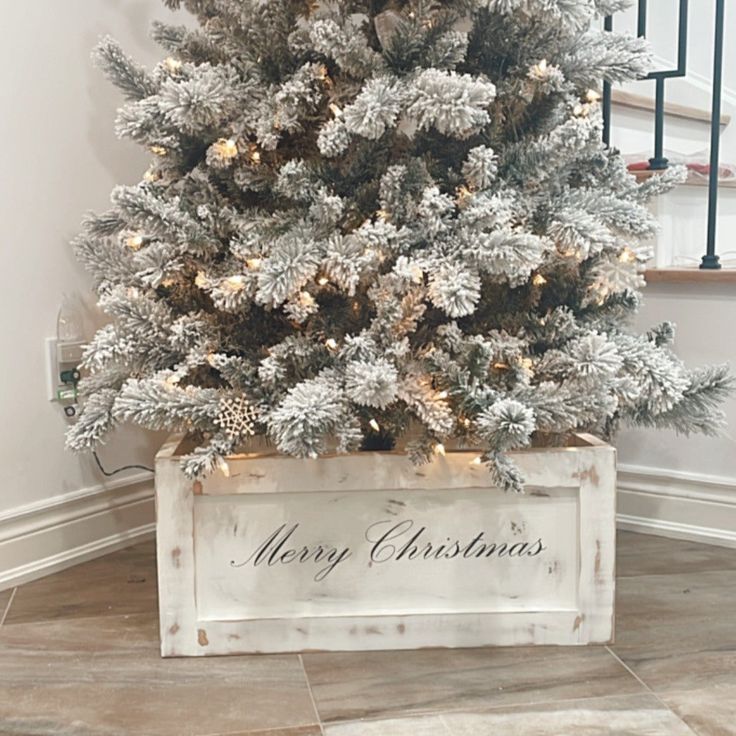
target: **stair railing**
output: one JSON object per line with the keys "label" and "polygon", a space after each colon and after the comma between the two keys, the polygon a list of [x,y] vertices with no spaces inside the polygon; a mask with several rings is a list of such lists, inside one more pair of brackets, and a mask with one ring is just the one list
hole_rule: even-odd
{"label": "stair railing", "polygon": [[[716,250],[716,239],[719,173],[721,109],[724,37],[725,23],[725,0],[715,0],[715,22],[712,85],[710,147],[706,249],[700,264],[700,269],[720,269],[721,265]],[[644,79],[655,80],[654,151],[654,155],[649,160],[649,170],[665,170],[669,163],[663,153],[664,145],[665,79],[687,76],[688,4],[688,0],[679,0],[678,21],[677,64],[675,69],[651,71]],[[605,81],[603,88],[603,141],[610,146],[612,96],[610,82]],[[646,37],[648,15],[647,10],[647,0],[638,0],[637,13],[637,36]],[[604,20],[604,30],[613,31],[613,16],[607,16]]]}

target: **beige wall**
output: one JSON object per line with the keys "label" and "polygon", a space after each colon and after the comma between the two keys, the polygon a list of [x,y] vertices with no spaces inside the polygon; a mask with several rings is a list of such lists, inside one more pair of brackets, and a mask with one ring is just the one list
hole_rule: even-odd
{"label": "beige wall", "polygon": [[[736,291],[732,285],[708,285],[658,284],[644,289],[645,302],[636,322],[637,328],[642,331],[659,322],[669,319],[677,324],[675,351],[690,366],[728,362],[736,369]],[[620,464],[649,467],[656,471],[713,476],[728,480],[733,484],[734,500],[736,504],[736,397],[732,397],[725,406],[728,415],[729,429],[725,435],[715,438],[694,435],[690,437],[679,436],[670,431],[630,430],[622,432],[617,439]]]}
{"label": "beige wall", "polygon": [[[47,400],[43,338],[55,335],[57,311],[64,292],[89,298],[89,285],[68,244],[85,210],[106,208],[110,190],[116,183],[137,181],[146,166],[146,156],[133,144],[115,139],[112,122],[121,97],[91,64],[90,51],[100,36],[112,33],[135,57],[151,63],[162,55],[147,35],[151,19],[173,17],[157,0],[70,0],[66,2],[28,1],[3,4],[3,42],[0,46],[0,139],[4,142],[0,180],[0,235],[3,268],[0,346],[3,367],[0,376],[0,448],[4,478],[0,495],[0,514],[14,508],[96,484],[102,480],[88,458],[72,456],[63,449],[66,421],[58,406]],[[101,453],[109,466],[130,461],[150,463],[156,441],[149,434],[125,432],[111,440]]]}

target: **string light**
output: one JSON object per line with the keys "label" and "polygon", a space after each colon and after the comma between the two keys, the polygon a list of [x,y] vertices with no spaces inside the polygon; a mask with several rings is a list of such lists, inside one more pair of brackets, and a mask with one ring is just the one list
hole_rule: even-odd
{"label": "string light", "polygon": [[373,418],[371,419],[370,419],[369,423],[371,427],[375,432],[379,432],[380,430],[380,426],[378,422]]}
{"label": "string light", "polygon": [[206,358],[207,362],[210,366],[215,367],[216,363],[216,354],[212,352],[209,352]]}
{"label": "string light", "polygon": [[174,279],[169,277],[170,278],[166,278],[161,281],[161,286],[168,288],[174,285],[175,281]]}
{"label": "string light", "polygon": [[458,205],[462,206],[462,205],[466,203],[468,198],[472,196],[472,191],[467,187],[461,184],[456,191],[457,197],[456,197]]}
{"label": "string light", "polygon": [[483,461],[482,456],[477,456],[471,461],[473,465],[481,465]]}
{"label": "string light", "polygon": [[260,258],[250,258],[246,260],[246,265],[249,269],[256,270],[260,268],[262,261]]}
{"label": "string light", "polygon": [[546,59],[543,59],[530,67],[528,76],[537,81],[544,81],[549,78],[554,69],[551,65],[549,65]]}
{"label": "string light", "polygon": [[168,155],[168,149],[163,146],[159,145],[152,145],[150,148],[151,153],[160,157],[164,157]]}
{"label": "string light", "polygon": [[328,338],[325,342],[326,347],[331,350],[336,350],[338,346],[337,341],[333,338]]}
{"label": "string light", "polygon": [[249,144],[248,154],[250,159],[254,164],[260,164],[261,160],[261,155],[256,144]]}
{"label": "string light", "polygon": [[389,219],[389,214],[386,210],[382,209],[380,209],[376,211],[376,216],[381,220],[385,222]]}
{"label": "string light", "polygon": [[471,420],[468,418],[466,417],[462,419],[462,423],[464,427],[469,428],[471,425]]}
{"label": "string light", "polygon": [[168,389],[172,390],[176,388],[181,380],[181,376],[177,374],[173,374],[165,379],[165,384]]}
{"label": "string light", "polygon": [[588,102],[592,104],[597,103],[601,99],[601,95],[597,90],[593,89],[589,89],[586,93],[586,98]]}
{"label": "string light", "polygon": [[152,183],[161,179],[161,174],[152,168],[149,168],[143,175],[143,180],[148,183]]}
{"label": "string light", "polygon": [[135,234],[128,237],[126,241],[126,245],[133,251],[138,251],[142,246],[144,242],[144,238],[139,234]]}
{"label": "string light", "polygon": [[434,453],[440,456],[444,456],[446,455],[446,451],[445,446],[441,443],[437,443],[434,447]]}
{"label": "string light", "polygon": [[338,105],[334,103],[330,103],[329,108],[333,115],[337,118],[341,117],[343,114],[342,110]]}
{"label": "string light", "polygon": [[235,275],[225,278],[222,284],[225,288],[232,292],[236,292],[241,291],[245,288],[245,280],[243,275]]}
{"label": "string light", "polygon": [[231,138],[227,139],[221,138],[213,144],[213,146],[217,154],[223,159],[230,160],[238,156],[238,148],[235,140]]}
{"label": "string light", "polygon": [[547,283],[547,279],[541,274],[535,274],[532,280],[533,285],[537,286],[541,286]]}
{"label": "string light", "polygon": [[329,75],[329,71],[325,65],[321,64],[318,68],[318,77],[327,88],[333,87],[333,81]]}
{"label": "string light", "polygon": [[447,390],[442,390],[437,394],[437,398],[441,400],[446,399],[449,395]]}
{"label": "string light", "polygon": [[635,261],[636,255],[631,249],[627,247],[622,251],[618,257],[618,260],[624,263],[630,263]]}
{"label": "string light", "polygon": [[219,469],[226,478],[230,478],[230,468],[228,464],[224,459],[225,458],[220,458],[218,462]]}
{"label": "string light", "polygon": [[319,278],[317,283],[322,286],[324,286],[328,284],[329,283],[329,279],[327,277],[323,276]]}
{"label": "string light", "polygon": [[308,308],[314,306],[315,300],[310,293],[305,291],[301,291],[298,296],[299,304],[303,307]]}
{"label": "string light", "polygon": [[169,72],[173,74],[179,72],[182,67],[182,62],[172,57],[169,57],[164,60],[164,64]]}
{"label": "string light", "polygon": [[199,271],[196,276],[194,282],[197,287],[202,288],[207,287],[209,283],[208,279],[203,271]]}
{"label": "string light", "polygon": [[506,370],[509,368],[508,364],[501,362],[497,362],[493,364],[493,368],[499,370]]}

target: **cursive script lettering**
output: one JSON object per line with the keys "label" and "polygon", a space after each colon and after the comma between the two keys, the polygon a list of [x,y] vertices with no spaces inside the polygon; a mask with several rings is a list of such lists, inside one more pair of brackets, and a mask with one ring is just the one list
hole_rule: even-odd
{"label": "cursive script lettering", "polygon": [[287,531],[286,524],[281,525],[258,546],[250,556],[241,562],[231,561],[230,566],[240,568],[252,562],[254,568],[265,562],[268,568],[278,564],[286,565],[296,561],[301,564],[309,562],[319,563],[326,562],[315,574],[314,580],[318,582],[323,580],[342,562],[350,557],[351,553],[348,547],[340,549],[336,547],[317,544],[310,547],[306,545],[298,546],[286,546],[299,528],[299,523],[295,523]]}
{"label": "cursive script lettering", "polygon": [[522,541],[513,543],[487,541],[482,530],[467,542],[447,537],[445,542],[438,543],[425,539],[427,531],[425,526],[416,527],[413,520],[408,519],[398,522],[391,520],[376,522],[368,527],[365,533],[366,540],[371,543],[370,558],[372,562],[381,563],[392,561],[423,559],[453,559],[461,556],[466,559],[474,558],[535,557],[546,549],[540,538],[533,542]]}
{"label": "cursive script lettering", "polygon": [[[416,524],[412,519],[397,520],[389,519],[373,523],[365,530],[365,539],[369,544],[368,553],[370,562],[380,564],[392,561],[472,559],[511,558],[536,557],[546,549],[540,537],[533,541],[490,541],[483,530],[465,539],[446,537],[441,541],[430,539],[430,533],[425,525]],[[349,546],[339,547],[322,543],[310,544],[297,543],[296,538],[301,529],[298,522],[290,525],[282,524],[260,542],[249,556],[241,561],[230,560],[231,567],[240,568],[250,565],[254,567],[312,563],[319,566],[313,580],[321,582],[342,563],[354,554]]]}

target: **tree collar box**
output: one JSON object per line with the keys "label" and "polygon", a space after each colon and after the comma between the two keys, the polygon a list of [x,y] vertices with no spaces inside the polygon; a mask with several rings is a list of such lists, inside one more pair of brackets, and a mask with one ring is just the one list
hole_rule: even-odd
{"label": "tree collar box", "polygon": [[306,460],[284,456],[264,447],[228,458],[229,477],[218,473],[199,482],[186,479],[178,464],[187,447],[181,437],[170,437],[156,458],[157,541],[162,655],[179,656],[320,650],[365,650],[504,645],[607,643],[613,636],[615,521],[615,450],[590,435],[574,435],[566,447],[537,448],[511,453],[527,481],[524,494],[505,493],[491,486],[488,471],[474,461],[478,453],[454,450],[418,468],[402,452],[365,452]]}

